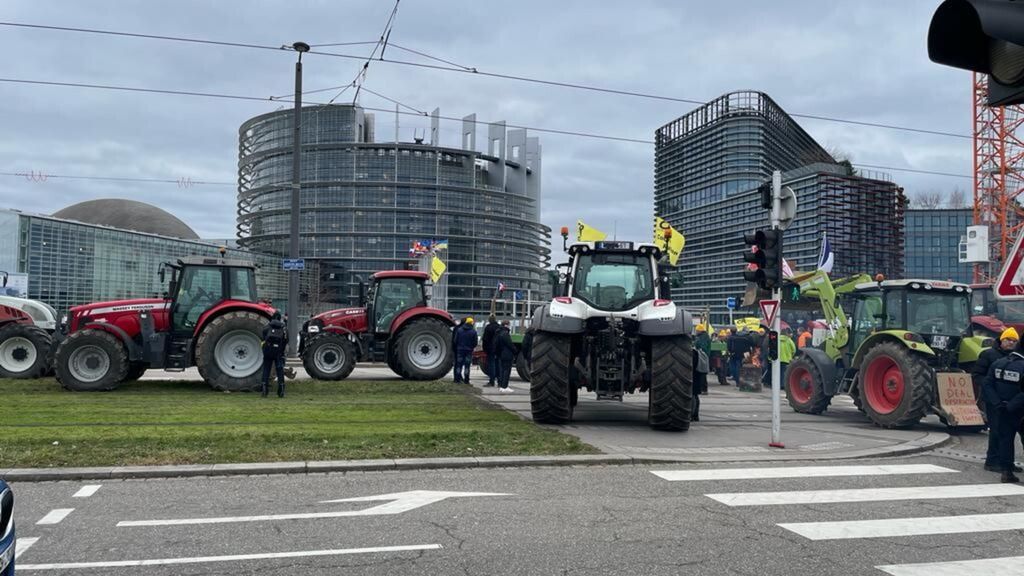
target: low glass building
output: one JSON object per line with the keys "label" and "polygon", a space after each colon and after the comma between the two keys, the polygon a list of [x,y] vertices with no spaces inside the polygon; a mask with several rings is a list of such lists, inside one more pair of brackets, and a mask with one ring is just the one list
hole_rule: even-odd
{"label": "low glass building", "polygon": [[959,262],[959,246],[968,226],[973,226],[973,208],[913,208],[906,211],[905,220],[905,236],[906,252],[904,277],[941,280],[950,280],[958,282],[969,283],[973,282],[973,265]]}
{"label": "low glass building", "polygon": [[[121,299],[150,297],[164,293],[168,287],[160,283],[157,273],[161,263],[174,261],[185,256],[217,256],[221,246],[217,244],[22,212],[14,210],[0,210],[0,270],[28,275],[28,298],[42,301],[62,312],[72,306],[91,302]],[[259,296],[274,300],[275,306],[281,307],[287,294],[287,283],[278,258],[229,247],[225,254],[230,258],[254,261],[257,265],[257,288]]]}
{"label": "low glass building", "polygon": [[[323,309],[356,303],[359,282],[376,271],[418,267],[409,252],[415,242],[448,240],[447,250],[440,253],[447,266],[446,304],[440,297],[434,302],[458,314],[487,312],[499,281],[509,289],[537,295],[546,287],[550,229],[539,223],[541,150],[538,138],[527,137],[525,130],[506,130],[503,123],[488,125],[487,154],[475,150],[477,124],[473,115],[464,119],[462,149],[438,146],[435,114],[431,142],[374,142],[373,117],[357,105],[309,106],[302,111],[301,255],[311,269],[311,278],[301,290],[304,309]],[[255,117],[240,126],[238,228],[239,244],[258,252],[287,256],[289,249],[293,110],[284,110]]]}

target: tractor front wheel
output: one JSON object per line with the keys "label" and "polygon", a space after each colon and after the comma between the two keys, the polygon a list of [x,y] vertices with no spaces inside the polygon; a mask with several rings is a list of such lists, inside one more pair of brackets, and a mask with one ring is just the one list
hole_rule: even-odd
{"label": "tractor front wheel", "polygon": [[413,320],[401,328],[395,340],[395,364],[401,369],[395,372],[407,379],[423,381],[436,380],[442,377],[452,369],[453,361],[451,330],[444,322],[430,318],[424,318],[417,320]]}
{"label": "tractor front wheel", "polygon": [[530,370],[529,363],[520,349],[516,359],[516,372],[520,379],[526,382],[530,382],[530,378],[529,374]]}
{"label": "tractor front wheel", "polygon": [[128,355],[124,345],[114,336],[104,331],[95,329],[85,329],[73,333],[61,342],[56,351],[54,365],[58,379],[64,388],[74,391],[107,391],[115,389],[126,377],[129,367]]}
{"label": "tractor front wheel", "polygon": [[34,325],[18,323],[10,323],[0,328],[0,377],[20,379],[32,379],[42,377],[49,369],[48,356],[51,340],[50,335],[44,330]]}
{"label": "tractor front wheel", "polygon": [[914,425],[929,412],[936,376],[923,360],[898,343],[888,341],[880,343],[869,350],[864,357],[859,376],[861,400],[867,416],[877,425],[884,428],[902,428]]}
{"label": "tractor front wheel", "polygon": [[141,362],[131,362],[125,378],[123,382],[131,382],[136,381],[143,376],[148,368],[148,364]]}
{"label": "tractor front wheel", "polygon": [[254,391],[261,387],[263,357],[261,343],[262,330],[268,324],[268,318],[256,313],[247,311],[235,311],[225,313],[208,322],[201,332],[195,346],[195,364],[204,380],[215,390],[235,392]]}
{"label": "tractor front wheel", "polygon": [[651,344],[651,382],[649,392],[649,424],[653,429],[675,431],[684,431],[689,429],[693,403],[693,355],[692,342],[688,336],[656,337]]}
{"label": "tractor front wheel", "polygon": [[571,381],[572,364],[571,349],[571,336],[537,331],[535,335],[531,353],[530,374],[530,395],[532,415],[535,422],[551,424],[568,424],[571,420],[575,404],[572,400],[572,395],[576,392],[575,383]]}
{"label": "tractor front wheel", "polygon": [[786,379],[785,386],[788,402],[793,410],[799,413],[820,414],[826,410],[831,401],[831,397],[825,394],[823,377],[817,366],[805,356],[800,356],[792,361],[787,368],[785,375]]}
{"label": "tractor front wheel", "polygon": [[305,369],[313,379],[338,381],[348,377],[354,368],[356,361],[356,351],[354,346],[348,338],[340,334],[328,332],[319,335],[306,344],[302,358]]}

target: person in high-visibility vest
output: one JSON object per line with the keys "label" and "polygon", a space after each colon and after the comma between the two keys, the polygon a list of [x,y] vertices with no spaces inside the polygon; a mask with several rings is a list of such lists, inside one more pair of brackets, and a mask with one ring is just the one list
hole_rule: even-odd
{"label": "person in high-visibility vest", "polygon": [[800,327],[797,342],[797,348],[801,349],[811,345],[813,338],[811,331],[806,327]]}

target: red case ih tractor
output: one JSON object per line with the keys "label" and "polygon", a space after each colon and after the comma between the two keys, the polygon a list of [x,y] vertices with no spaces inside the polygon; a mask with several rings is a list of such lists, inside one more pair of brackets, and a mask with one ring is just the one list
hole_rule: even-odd
{"label": "red case ih tractor", "polygon": [[383,271],[373,274],[368,296],[360,295],[360,307],[338,309],[312,317],[303,332],[300,351],[306,371],[314,378],[322,380],[340,380],[349,376],[357,361],[385,361],[394,372],[403,378],[415,380],[432,380],[440,378],[452,369],[452,318],[446,311],[428,307],[425,286],[430,274],[416,271]]}
{"label": "red case ih tractor", "polygon": [[274,311],[273,307],[257,301],[254,266],[251,262],[204,257],[193,257],[162,265],[159,274],[163,283],[167,267],[171,270],[170,288],[164,298],[103,302],[72,307],[61,327],[54,365],[58,379],[65,388],[77,391],[113,390],[122,382],[136,380],[150,367],[178,372],[195,365],[204,379],[213,389],[224,391],[250,391],[260,388],[262,362],[261,333]]}
{"label": "red case ih tractor", "polygon": [[[6,378],[25,379],[37,378],[45,375],[49,370],[48,354],[50,349],[52,324],[55,317],[54,311],[40,302],[19,298],[0,296],[0,377]],[[8,278],[7,272],[0,272],[0,282],[3,288],[7,286]]]}

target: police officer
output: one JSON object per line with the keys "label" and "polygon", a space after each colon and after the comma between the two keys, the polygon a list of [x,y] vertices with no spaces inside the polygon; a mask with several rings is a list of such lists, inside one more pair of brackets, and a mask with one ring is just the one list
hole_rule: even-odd
{"label": "police officer", "polygon": [[[1004,330],[1000,335],[997,345],[986,349],[982,352],[972,368],[972,379],[979,404],[984,406],[986,421],[989,427],[988,447],[984,466],[987,471],[1002,471],[997,461],[998,457],[998,420],[999,412],[997,405],[985,400],[986,395],[982,393],[989,369],[998,360],[1013,352],[1018,345],[1019,336],[1016,330],[1011,327]],[[1020,468],[1014,466],[1014,472],[1021,472]]]}
{"label": "police officer", "polygon": [[993,405],[997,412],[997,427],[996,433],[998,437],[996,464],[1001,472],[1001,483],[1015,483],[1021,481],[1014,473],[1014,442],[1017,430],[1024,415],[1024,391],[1021,386],[1024,381],[1024,355],[1019,349],[995,361],[990,369],[982,390],[987,404]]}

